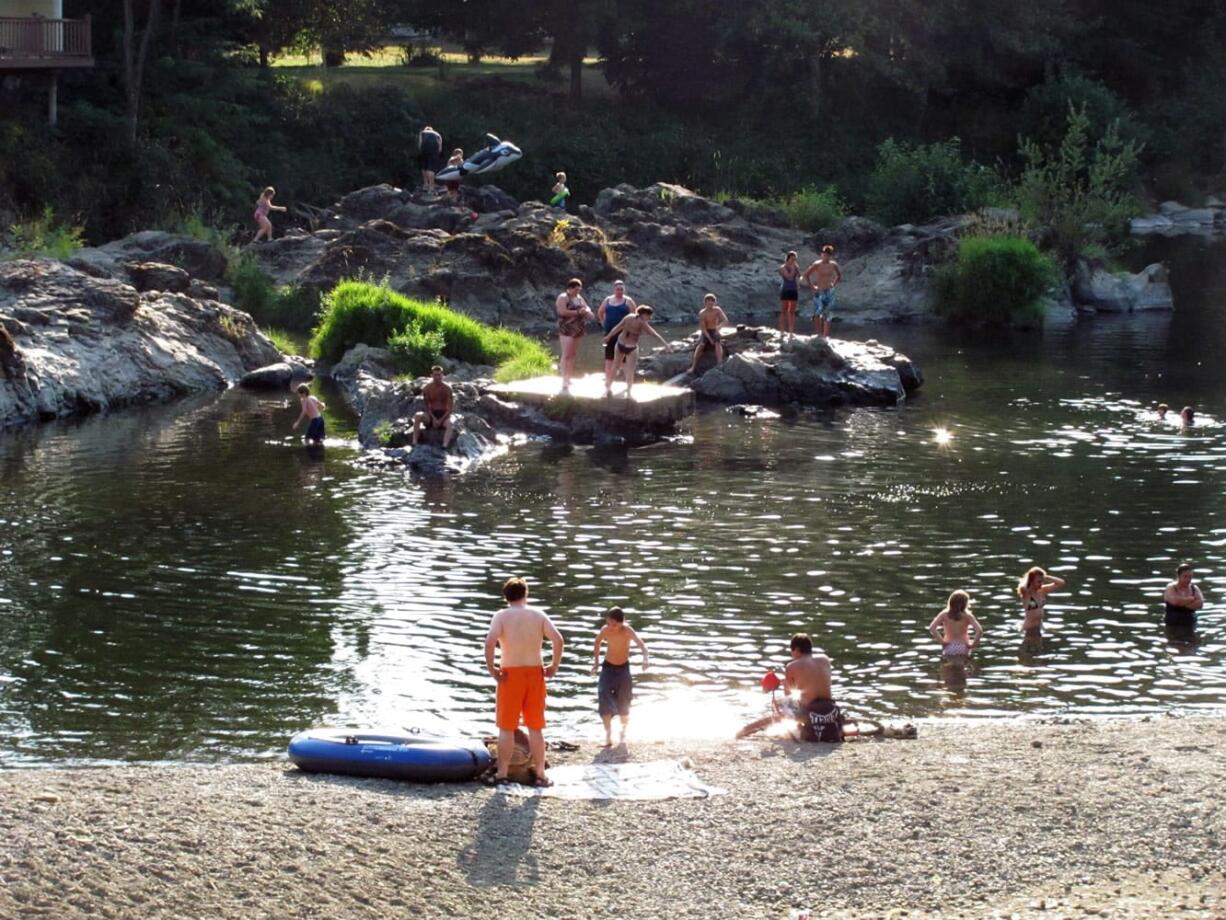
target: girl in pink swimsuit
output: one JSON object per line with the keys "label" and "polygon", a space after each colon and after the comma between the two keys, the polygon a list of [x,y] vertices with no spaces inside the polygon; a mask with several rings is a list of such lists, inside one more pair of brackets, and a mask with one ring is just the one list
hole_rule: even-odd
{"label": "girl in pink swimsuit", "polygon": [[272,199],[275,194],[275,189],[271,186],[265,188],[258,199],[254,214],[254,218],[258,226],[257,232],[252,242],[259,242],[262,237],[271,241],[273,233],[273,227],[269,218],[270,211],[276,211],[285,212],[288,208],[272,204]]}

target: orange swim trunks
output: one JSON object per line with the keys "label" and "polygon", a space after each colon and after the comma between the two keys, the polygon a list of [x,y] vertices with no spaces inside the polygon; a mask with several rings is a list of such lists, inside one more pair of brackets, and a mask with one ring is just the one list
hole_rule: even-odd
{"label": "orange swim trunks", "polygon": [[546,685],[543,666],[523,666],[502,669],[505,676],[498,684],[496,695],[496,722],[499,729],[505,731],[513,731],[519,727],[521,713],[525,727],[541,731],[545,726]]}

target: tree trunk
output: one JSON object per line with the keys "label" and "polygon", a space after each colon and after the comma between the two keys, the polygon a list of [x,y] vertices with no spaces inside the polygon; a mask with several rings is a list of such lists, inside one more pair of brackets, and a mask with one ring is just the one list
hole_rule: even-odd
{"label": "tree trunk", "polygon": [[582,100],[582,85],[583,49],[572,49],[569,65],[570,69],[570,78],[569,99],[572,104],[579,104]]}
{"label": "tree trunk", "polygon": [[123,0],[124,26],[122,47],[126,109],[126,137],[129,147],[136,148],[143,74],[153,34],[156,30],[161,6],[161,0],[150,0],[148,16],[138,50],[134,50],[136,31],[135,16],[133,8],[134,0]]}
{"label": "tree trunk", "polygon": [[824,56],[821,52],[810,56],[810,75],[808,92],[810,113],[814,121],[820,120],[822,113],[824,97],[824,81],[825,77]]}
{"label": "tree trunk", "polygon": [[261,43],[259,46],[259,65],[262,70],[267,70],[269,67],[270,54],[269,49],[265,44]]}

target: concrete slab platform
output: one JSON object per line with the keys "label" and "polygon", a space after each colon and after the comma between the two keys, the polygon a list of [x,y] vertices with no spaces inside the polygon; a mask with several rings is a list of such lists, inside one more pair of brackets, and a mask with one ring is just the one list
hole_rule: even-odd
{"label": "concrete slab platform", "polygon": [[505,400],[538,407],[552,417],[570,419],[586,416],[614,427],[640,427],[654,431],[670,429],[695,411],[695,395],[690,389],[636,380],[630,399],[625,396],[625,385],[620,380],[614,384],[612,397],[605,396],[603,373],[573,378],[569,394],[561,394],[561,377],[545,376],[490,387],[489,392]]}

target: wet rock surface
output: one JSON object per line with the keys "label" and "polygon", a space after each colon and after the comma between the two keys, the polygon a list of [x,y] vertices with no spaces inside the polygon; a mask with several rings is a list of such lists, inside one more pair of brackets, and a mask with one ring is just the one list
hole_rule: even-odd
{"label": "wet rock surface", "polygon": [[1101,312],[1131,312],[1149,310],[1170,310],[1174,308],[1173,296],[1165,266],[1159,263],[1151,264],[1138,273],[1110,271],[1103,264],[1081,260],[1077,264],[1072,288],[1075,301],[1082,307]]}
{"label": "wet rock surface", "polygon": [[922,372],[906,356],[874,340],[863,342],[807,336],[787,337],[771,328],[743,327],[724,331],[721,339],[725,352],[725,361],[717,367],[711,348],[704,351],[695,377],[687,374],[698,339],[697,332],[672,352],[658,351],[643,359],[639,367],[646,378],[666,380],[685,374],[678,382],[690,387],[700,396],[716,401],[735,404],[823,406],[851,404],[894,405],[923,384]]}
{"label": "wet rock surface", "polygon": [[221,389],[238,381],[247,371],[275,362],[280,357],[275,347],[259,332],[248,315],[223,304],[166,291],[141,292],[124,281],[90,275],[62,263],[38,259],[0,263],[0,427],[38,420],[83,414],[132,403],[162,400],[194,392]]}

